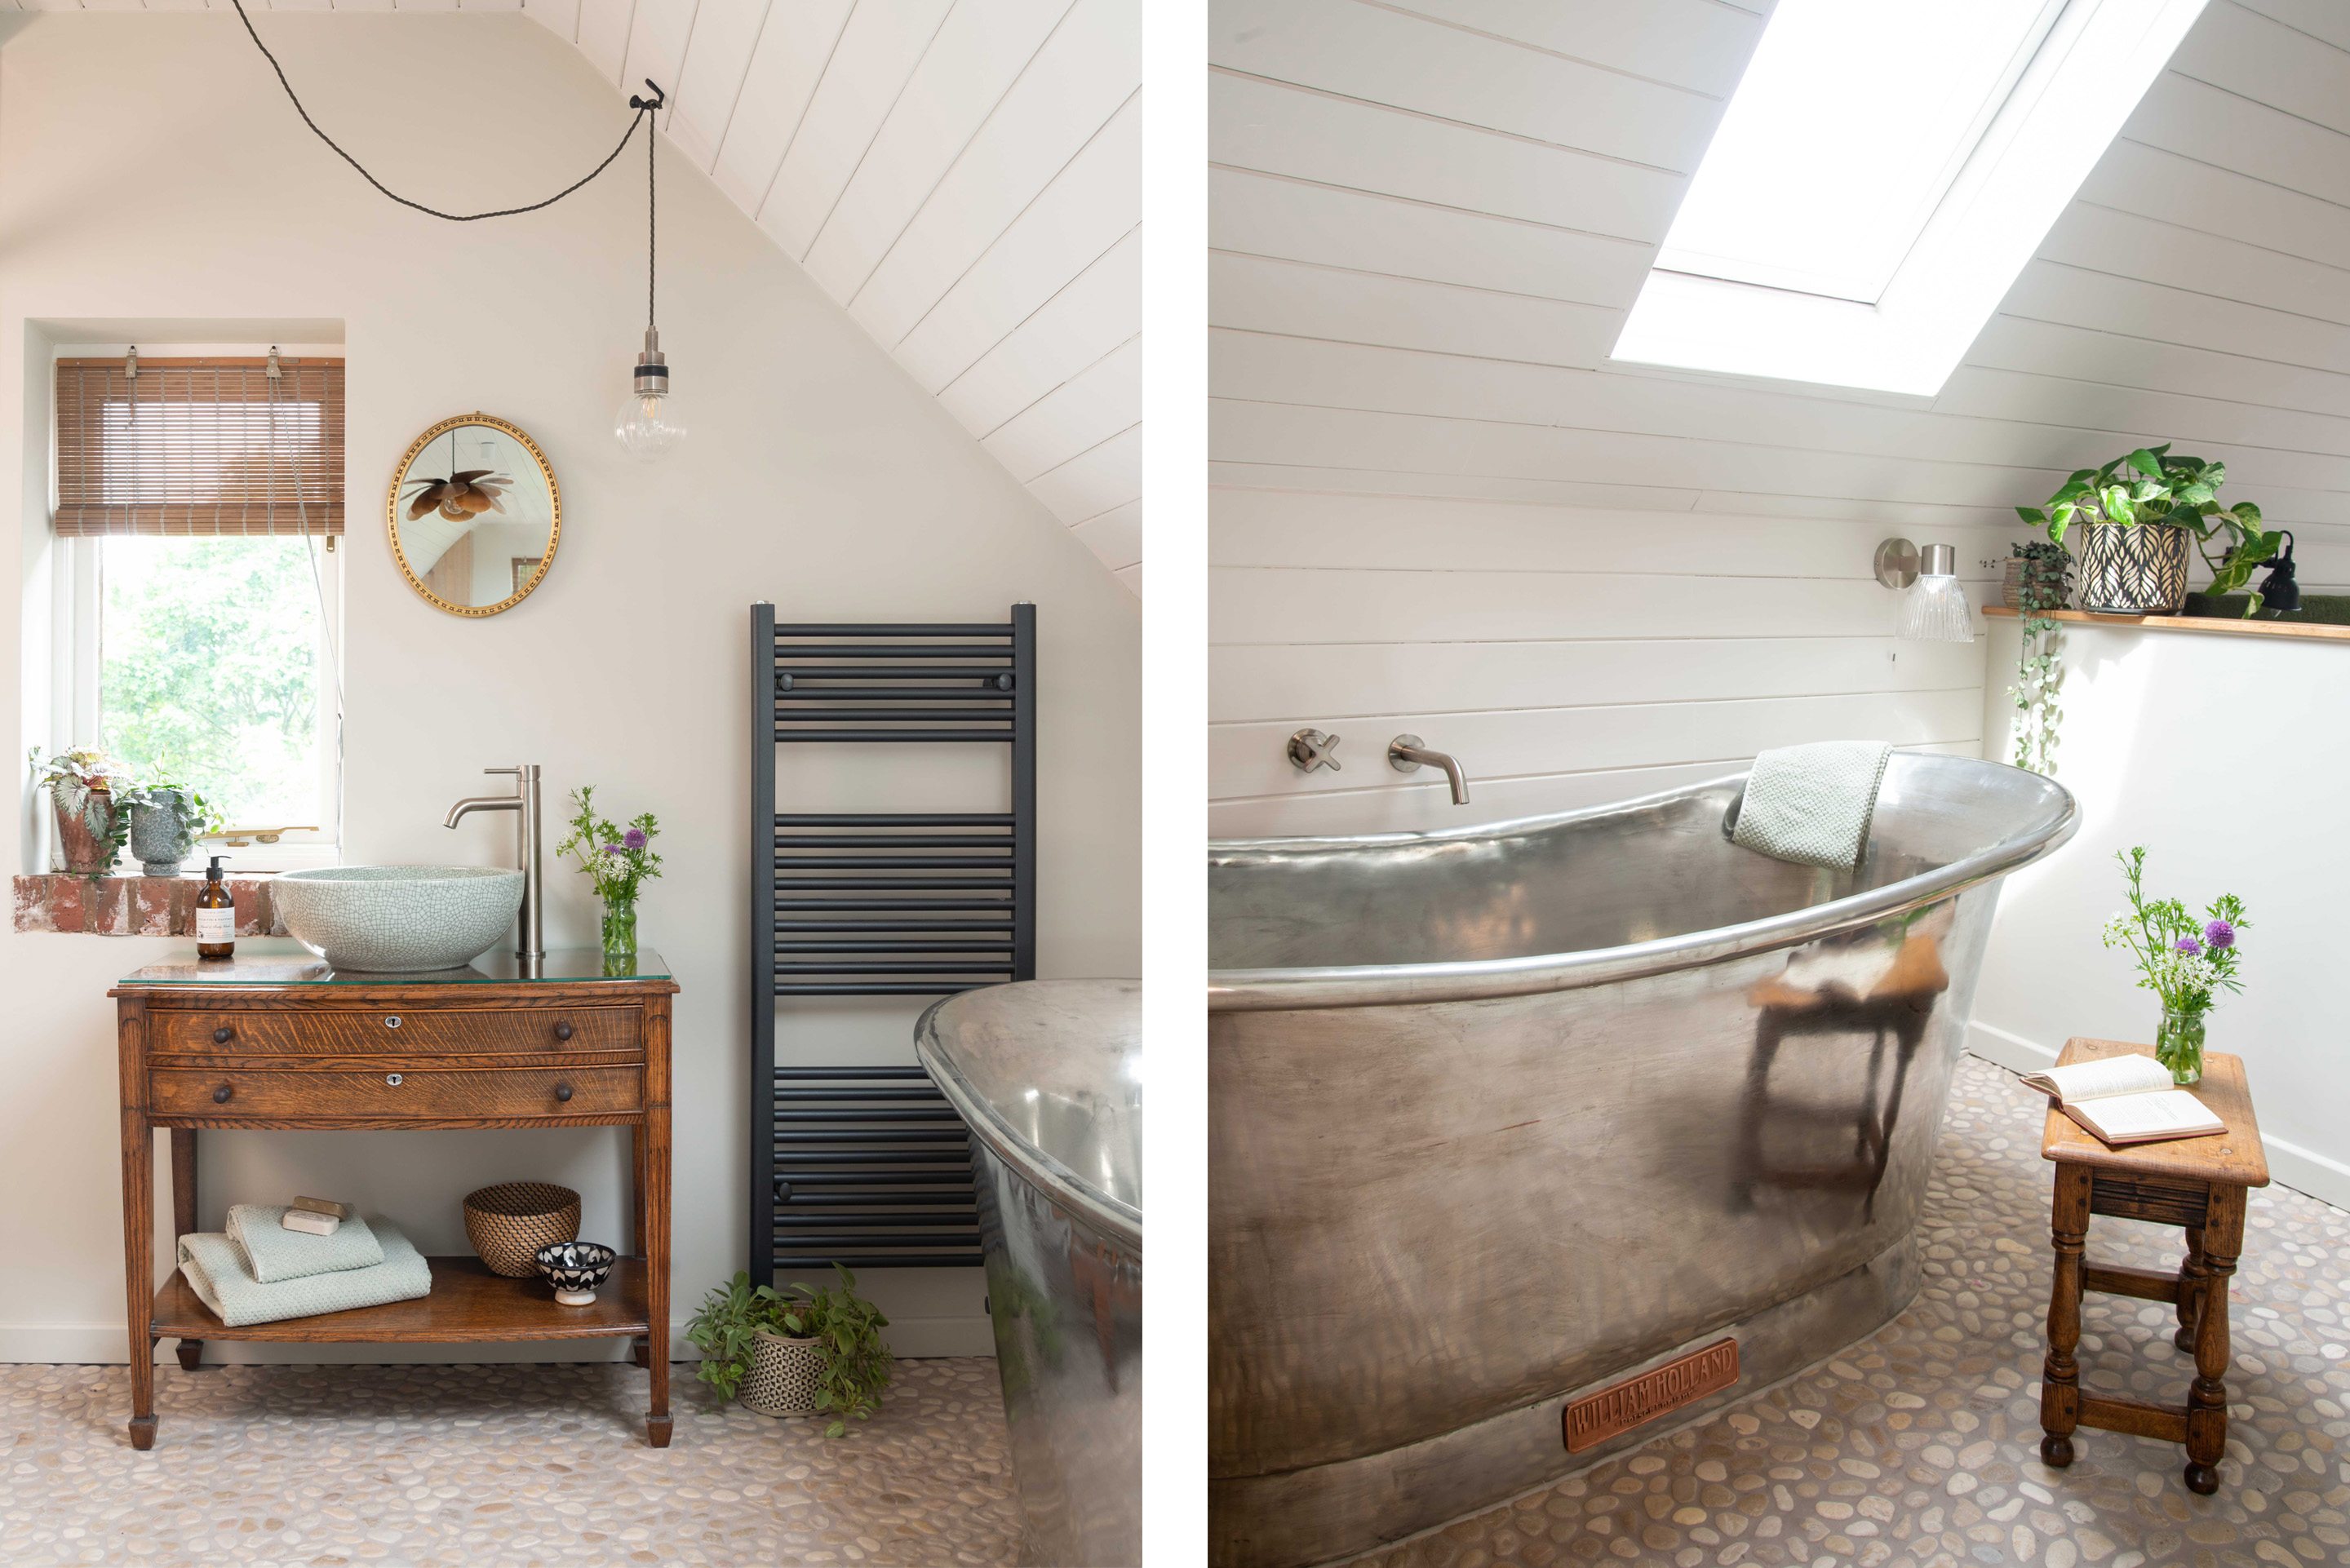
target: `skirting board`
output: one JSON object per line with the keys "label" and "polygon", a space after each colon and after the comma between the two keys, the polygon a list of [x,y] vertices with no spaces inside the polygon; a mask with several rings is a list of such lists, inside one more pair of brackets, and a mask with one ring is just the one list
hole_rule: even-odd
{"label": "skirting board", "polygon": [[[2350,1209],[2350,1166],[2264,1133],[2262,1140],[2273,1181],[2338,1208]],[[2059,1052],[2006,1030],[1977,1021],[1969,1023],[1965,1048],[1971,1054],[2014,1073],[2028,1073],[2041,1070],[2054,1064]]]}
{"label": "skirting board", "polygon": [[[253,1342],[208,1341],[203,1353],[205,1363],[230,1365],[458,1365],[619,1361],[628,1358],[627,1340],[432,1345],[358,1344],[287,1345]],[[124,1326],[119,1323],[0,1326],[0,1363],[104,1365],[124,1362]],[[894,1318],[885,1334],[895,1355],[909,1359],[994,1355],[993,1328],[988,1317]],[[685,1322],[680,1319],[671,1324],[671,1356],[680,1363],[699,1360],[699,1351],[684,1338]],[[166,1339],[158,1347],[158,1361],[172,1360],[175,1341]]]}

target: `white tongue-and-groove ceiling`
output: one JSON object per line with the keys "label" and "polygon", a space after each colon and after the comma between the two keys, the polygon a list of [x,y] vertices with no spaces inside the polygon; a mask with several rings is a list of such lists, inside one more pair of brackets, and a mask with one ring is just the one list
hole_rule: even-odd
{"label": "white tongue-and-groove ceiling", "polygon": [[1232,487],[1548,503],[1569,506],[1880,523],[1921,539],[2022,530],[2010,508],[2044,498],[2071,470],[2159,441],[2230,463],[2229,497],[2253,500],[2299,535],[2303,586],[2350,583],[2350,27],[2338,0],[2212,0],[1939,394],[1930,400],[1619,371],[1607,358],[1765,21],[1766,0],[1644,0],[1555,5],[1530,0],[1214,0],[1211,44],[1212,480]]}
{"label": "white tongue-and-groove ceiling", "polygon": [[[668,90],[660,129],[1060,521],[1135,592],[1140,592],[1140,67],[1138,0],[246,0],[248,10],[520,11],[572,44],[625,97],[650,78]],[[0,0],[0,9],[232,10],[223,0]]]}

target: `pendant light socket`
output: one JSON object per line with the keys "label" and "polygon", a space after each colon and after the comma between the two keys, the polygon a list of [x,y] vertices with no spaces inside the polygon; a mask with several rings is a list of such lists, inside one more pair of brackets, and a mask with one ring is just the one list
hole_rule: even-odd
{"label": "pendant light socket", "polygon": [[649,326],[645,335],[645,344],[634,370],[633,391],[639,396],[665,396],[670,392],[669,371],[664,356],[659,346],[658,330]]}

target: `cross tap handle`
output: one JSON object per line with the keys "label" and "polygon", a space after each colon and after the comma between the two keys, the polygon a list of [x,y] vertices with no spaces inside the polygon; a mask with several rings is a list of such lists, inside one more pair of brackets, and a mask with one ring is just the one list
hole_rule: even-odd
{"label": "cross tap handle", "polygon": [[1344,771],[1334,754],[1342,737],[1308,728],[1295,731],[1288,740],[1286,751],[1287,757],[1299,771],[1308,774],[1326,766],[1334,771]]}

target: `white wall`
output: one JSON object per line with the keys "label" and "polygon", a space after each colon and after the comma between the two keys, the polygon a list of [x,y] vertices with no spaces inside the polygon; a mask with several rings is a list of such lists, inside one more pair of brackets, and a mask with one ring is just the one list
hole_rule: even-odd
{"label": "white wall", "polygon": [[[2004,883],[1976,995],[1970,1049],[2018,1071],[2043,1067],[2073,1035],[2151,1042],[2161,1012],[2154,993],[2137,989],[2126,953],[2104,950],[2098,932],[2126,898],[2116,851],[2146,845],[2148,896],[2178,898],[2199,911],[2223,892],[2241,895],[2251,915],[2241,940],[2245,991],[2211,1012],[2206,1049],[2243,1057],[2275,1179],[2342,1206],[2350,1206],[2350,1026],[2331,1002],[2344,930],[2341,891],[2350,881],[2350,835],[2341,801],[2350,747],[2334,718],[2350,700],[2350,646],[2333,641],[2150,631],[2068,623],[2055,778],[2076,796],[2082,826],[2064,849]],[[2014,621],[1999,621],[1988,640],[1994,671],[2013,668],[2019,634]],[[1986,710],[1986,732],[1999,744],[2012,710],[1995,692]]]}
{"label": "white wall", "polygon": [[[657,811],[668,872],[645,898],[640,930],[677,972],[675,1284],[679,1315],[741,1262],[745,1161],[747,604],[763,596],[798,619],[991,618],[1024,597],[1040,605],[1041,972],[1055,976],[1138,972],[1138,606],[1106,568],[705,180],[663,151],[660,324],[695,433],[668,467],[639,468],[608,434],[642,327],[642,176],[616,171],[546,213],[454,226],[389,204],[305,132],[272,89],[234,15],[37,17],[0,51],[0,425],[38,433],[42,323],[83,341],[134,336],[134,325],[267,319],[341,322],[349,368],[347,637],[348,859],[500,861],[511,851],[502,822],[440,827],[449,803],[482,789],[484,765],[538,761],[554,794],[587,781],[616,812]],[[15,1010],[0,1052],[0,1358],[105,1361],[123,1355],[111,979],[185,944],[0,933],[0,971]],[[456,208],[532,200],[576,177],[582,149],[605,147],[623,117],[578,53],[519,16],[282,16],[265,22],[289,72],[389,184]],[[436,419],[478,408],[511,419],[537,438],[564,486],[562,549],[544,585],[517,609],[482,622],[441,614],[401,582],[372,507],[408,441]],[[620,1234],[627,1158],[624,1134],[581,1132],[204,1135],[203,1216],[297,1189],[327,1191],[392,1215],[430,1250],[463,1251],[458,1198],[488,1180],[543,1175],[583,1190],[588,1236]],[[37,439],[0,448],[0,494],[23,497],[16,634],[0,689],[19,735],[38,739],[47,722],[45,539]],[[986,1349],[976,1270],[873,1282],[916,1353]],[[797,1012],[781,1047],[805,1060],[907,1058],[911,1007]],[[803,758],[811,786],[882,797],[920,758]],[[592,942],[594,909],[582,877],[551,872],[549,940]],[[16,862],[24,823],[11,819],[0,857]]]}
{"label": "white wall", "polygon": [[[1890,646],[1892,599],[1867,576],[1870,548],[1888,534],[1954,544],[1964,577],[2026,535],[2009,508],[2043,499],[2068,471],[2162,440],[2230,463],[2229,498],[2252,499],[2297,534],[2305,587],[2350,583],[2350,28],[2339,8],[2296,0],[2214,0],[1936,399],[1629,371],[1606,358],[1762,25],[1761,1],[1638,0],[1605,6],[1491,6],[1452,0],[1218,0],[1211,12],[1211,323],[1216,833],[1414,827],[1609,799],[1731,770],[1761,746],[1851,732],[1973,750],[1979,732],[1981,656]],[[1465,813],[1385,770],[1379,755],[1399,729],[1458,753],[1484,785]],[[1279,738],[1305,724],[1346,734],[1347,772],[1300,777],[1281,759]]]}

